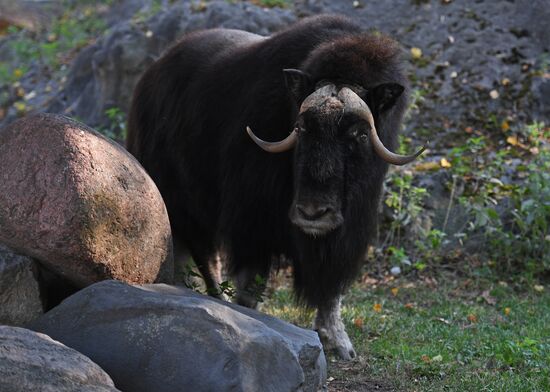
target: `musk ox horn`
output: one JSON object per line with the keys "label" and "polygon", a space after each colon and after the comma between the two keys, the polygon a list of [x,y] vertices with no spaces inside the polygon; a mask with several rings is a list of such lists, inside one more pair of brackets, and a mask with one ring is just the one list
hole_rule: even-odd
{"label": "musk ox horn", "polygon": [[379,138],[374,122],[373,116],[368,106],[355,92],[344,86],[338,94],[339,98],[344,102],[346,111],[353,113],[365,120],[370,124],[370,128],[369,135],[375,151],[380,158],[389,163],[396,165],[403,165],[409,163],[415,159],[427,148],[424,146],[417,152],[412,155],[402,155],[396,154],[387,149]]}
{"label": "musk ox horn", "polygon": [[278,153],[282,152],[287,151],[293,148],[296,143],[298,137],[297,133],[294,129],[291,134],[281,141],[275,142],[268,142],[261,139],[256,136],[253,132],[250,127],[247,126],[246,129],[248,134],[251,138],[259,147],[268,152],[273,153]]}

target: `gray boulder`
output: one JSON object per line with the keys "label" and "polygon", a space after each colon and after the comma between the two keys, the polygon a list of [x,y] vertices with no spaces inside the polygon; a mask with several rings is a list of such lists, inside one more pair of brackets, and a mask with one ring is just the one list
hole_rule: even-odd
{"label": "gray boulder", "polygon": [[4,245],[0,244],[0,324],[15,325],[24,325],[40,316],[43,312],[38,281],[35,274],[36,270],[36,265],[33,259],[16,253]]}
{"label": "gray boulder", "polygon": [[326,377],[326,362],[320,341],[315,331],[305,330],[259,312],[204,296],[187,289],[162,284],[134,286],[114,281],[105,281],[93,285],[73,295],[35,322],[32,328],[45,333],[88,356],[110,374],[118,388],[132,392],[149,391],[217,391],[316,391],[321,388]]}
{"label": "gray boulder", "polygon": [[102,369],[85,356],[71,349],[43,334],[16,327],[0,326],[0,392],[76,392],[111,392],[118,391],[109,377]]}

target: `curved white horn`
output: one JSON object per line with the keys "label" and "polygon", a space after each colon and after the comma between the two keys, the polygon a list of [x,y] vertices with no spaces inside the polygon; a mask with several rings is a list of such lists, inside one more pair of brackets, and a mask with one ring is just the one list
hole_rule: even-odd
{"label": "curved white horn", "polygon": [[396,165],[403,165],[409,163],[418,157],[426,148],[424,145],[417,153],[410,155],[400,155],[392,152],[384,146],[377,133],[372,113],[366,103],[352,90],[346,87],[343,87],[338,94],[339,98],[344,102],[346,111],[353,113],[365,120],[370,124],[370,128],[369,135],[375,151],[382,159],[389,163]]}
{"label": "curved white horn", "polygon": [[291,134],[282,141],[274,142],[268,142],[261,139],[256,136],[248,125],[246,128],[248,134],[251,138],[259,147],[268,152],[273,153],[278,153],[290,150],[296,144],[297,138],[297,132],[293,130]]}

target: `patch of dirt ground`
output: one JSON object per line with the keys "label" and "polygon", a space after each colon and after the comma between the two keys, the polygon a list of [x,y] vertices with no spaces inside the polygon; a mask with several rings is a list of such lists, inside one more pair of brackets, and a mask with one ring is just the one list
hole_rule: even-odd
{"label": "patch of dirt ground", "polygon": [[329,363],[329,374],[333,375],[328,377],[327,386],[327,392],[389,392],[400,391],[393,384],[385,380],[375,379],[369,377],[365,368],[365,364],[358,360],[347,362],[338,361]]}

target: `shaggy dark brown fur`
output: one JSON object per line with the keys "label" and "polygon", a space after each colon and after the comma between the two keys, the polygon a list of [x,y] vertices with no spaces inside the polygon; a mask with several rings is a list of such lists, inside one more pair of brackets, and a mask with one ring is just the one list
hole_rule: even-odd
{"label": "shaggy dark brown fur", "polygon": [[[376,213],[387,164],[374,154],[370,145],[361,144],[347,134],[355,119],[338,116],[326,118],[324,124],[311,125],[293,153],[269,154],[259,149],[245,133],[247,124],[264,140],[281,140],[293,129],[301,100],[325,80],[341,85],[353,85],[373,111],[381,139],[390,149],[395,147],[407,97],[407,83],[401,68],[398,45],[387,37],[364,33],[360,27],[348,19],[335,16],[321,16],[304,20],[268,38],[242,32],[211,30],[188,35],[157,61],[144,75],[136,88],[129,119],[128,150],[135,155],[156,182],[166,202],[176,243],[186,245],[210,284],[208,264],[218,250],[224,248],[232,275],[251,281],[256,274],[267,276],[274,256],[285,254],[294,264],[296,293],[306,305],[318,307],[331,302],[341,294],[356,276],[376,224]],[[310,199],[325,198],[341,206],[343,224],[326,235],[318,237],[308,235],[292,224],[289,218],[293,200],[307,194]],[[285,68],[297,68],[309,74],[310,86],[301,86],[300,95],[288,90],[283,72]],[[398,87],[388,89],[385,84]]]}

